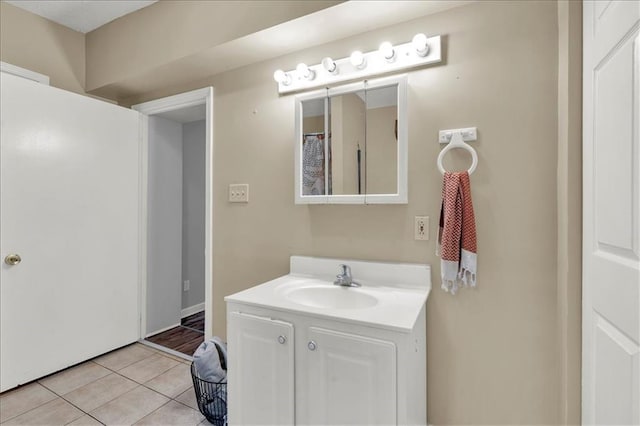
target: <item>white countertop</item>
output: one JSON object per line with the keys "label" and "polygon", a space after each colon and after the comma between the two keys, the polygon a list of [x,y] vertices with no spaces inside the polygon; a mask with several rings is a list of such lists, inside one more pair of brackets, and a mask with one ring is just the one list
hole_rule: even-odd
{"label": "white countertop", "polygon": [[[430,292],[430,269],[428,265],[395,263],[372,262],[292,256],[291,261],[291,273],[224,298],[226,302],[246,304],[271,309],[351,322],[364,325],[406,332],[411,331]],[[328,288],[330,292],[346,292],[361,293],[377,299],[374,305],[354,308],[332,308],[303,305],[292,300],[289,296],[292,292],[305,287]],[[341,288],[333,284],[333,279],[338,271],[341,263],[351,265],[354,280],[363,286]],[[345,294],[345,298],[356,294]]]}

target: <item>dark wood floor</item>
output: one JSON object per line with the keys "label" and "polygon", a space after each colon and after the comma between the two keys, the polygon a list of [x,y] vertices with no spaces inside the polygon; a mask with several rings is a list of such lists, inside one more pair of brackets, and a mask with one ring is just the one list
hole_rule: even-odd
{"label": "dark wood floor", "polygon": [[149,337],[146,340],[157,344],[180,352],[190,356],[194,353],[197,348],[204,340],[204,312],[200,312],[182,319],[181,325]]}
{"label": "dark wood floor", "polygon": [[204,311],[203,311],[184,318],[182,319],[181,324],[182,326],[194,329],[203,333],[204,333]]}

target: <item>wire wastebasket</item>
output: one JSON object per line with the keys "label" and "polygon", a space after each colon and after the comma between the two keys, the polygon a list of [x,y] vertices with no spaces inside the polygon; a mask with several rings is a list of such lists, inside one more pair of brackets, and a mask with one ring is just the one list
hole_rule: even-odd
{"label": "wire wastebasket", "polygon": [[194,362],[191,365],[191,374],[195,391],[196,400],[200,411],[206,418],[209,422],[216,426],[227,426],[227,383],[223,382],[217,383],[202,379],[198,376]]}

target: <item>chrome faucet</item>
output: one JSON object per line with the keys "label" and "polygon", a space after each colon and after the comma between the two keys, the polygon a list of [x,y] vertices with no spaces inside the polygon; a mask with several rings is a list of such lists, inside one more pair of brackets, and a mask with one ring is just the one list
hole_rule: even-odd
{"label": "chrome faucet", "polygon": [[341,273],[337,275],[333,284],[346,287],[359,287],[362,285],[352,280],[351,269],[348,265],[344,264],[340,264]]}

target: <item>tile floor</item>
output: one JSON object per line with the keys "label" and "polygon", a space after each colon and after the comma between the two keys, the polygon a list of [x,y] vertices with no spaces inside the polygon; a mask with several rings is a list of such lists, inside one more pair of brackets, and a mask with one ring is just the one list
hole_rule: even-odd
{"label": "tile floor", "polygon": [[136,343],[0,395],[0,424],[5,425],[164,425],[210,425],[197,409],[190,373],[190,362]]}

